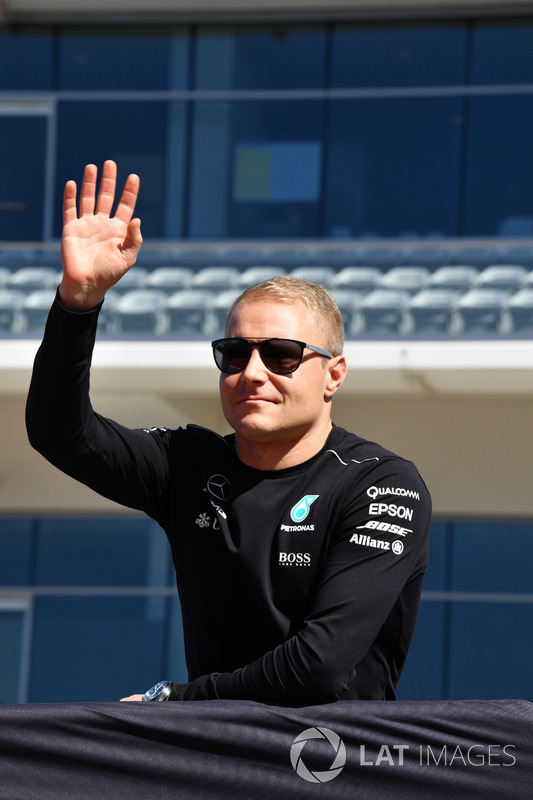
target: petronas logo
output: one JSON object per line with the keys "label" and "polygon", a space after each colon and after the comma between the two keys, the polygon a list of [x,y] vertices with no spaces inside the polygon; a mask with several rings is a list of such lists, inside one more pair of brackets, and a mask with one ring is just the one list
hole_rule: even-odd
{"label": "petronas logo", "polygon": [[320,495],[306,495],[295,505],[293,507],[290,512],[290,516],[293,522],[299,523],[306,519],[309,513],[312,504]]}

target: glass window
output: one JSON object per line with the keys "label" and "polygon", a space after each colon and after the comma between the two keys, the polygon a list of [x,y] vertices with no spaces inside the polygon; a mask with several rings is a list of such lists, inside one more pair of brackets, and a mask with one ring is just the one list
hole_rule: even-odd
{"label": "glass window", "polygon": [[0,559],[0,585],[7,587],[25,586],[33,583],[32,568],[32,540],[34,525],[32,520],[20,518],[0,518],[0,551],[3,555]]}
{"label": "glass window", "polygon": [[521,84],[533,82],[533,22],[527,19],[513,20],[504,20],[481,21],[475,24],[473,32],[471,82],[475,84]]}
{"label": "glass window", "polygon": [[460,100],[453,98],[419,98],[415,99],[361,100],[353,101],[339,100],[331,103],[327,149],[327,180],[325,198],[325,236],[341,238],[361,237],[448,236],[456,234],[459,202],[459,162],[462,118]]}
{"label": "glass window", "polygon": [[52,89],[52,72],[53,40],[50,28],[32,28],[21,26],[0,29],[0,91],[43,91]]}
{"label": "glass window", "polygon": [[531,143],[533,139],[533,95],[514,95],[472,98],[470,102],[470,116],[467,159],[464,236],[533,236],[533,161],[531,157]]}
{"label": "glass window", "polygon": [[57,173],[55,209],[55,236],[61,235],[61,216],[63,188],[66,181],[73,178],[80,182],[85,163],[95,163],[100,167],[107,158],[117,161],[119,172],[118,182],[121,189],[128,172],[137,173],[141,179],[141,191],[135,213],[141,219],[143,236],[147,238],[180,238],[182,233],[184,157],[185,109],[182,103],[148,102],[87,102],[63,102],[59,104]]}
{"label": "glass window", "polygon": [[80,585],[101,586],[167,586],[170,579],[170,551],[165,534],[157,524],[145,519],[45,519],[40,521],[36,552],[36,585],[76,586]]}
{"label": "glass window", "polygon": [[454,85],[463,84],[464,78],[466,27],[462,24],[447,23],[435,25],[411,23],[384,26],[368,25],[343,25],[335,28],[332,39],[332,61],[331,82],[332,88],[345,88],[408,87]]}
{"label": "glass window", "polygon": [[143,692],[159,680],[166,679],[168,636],[169,598],[71,596],[67,597],[36,597],[34,623],[34,642],[32,655],[29,702],[65,702],[112,701],[131,694]]}
{"label": "glass window", "polygon": [[325,70],[326,34],[321,27],[273,26],[234,28],[200,28],[197,43],[195,75],[195,90],[239,90],[254,89],[259,90],[320,88],[324,86]]}
{"label": "glass window", "polygon": [[125,28],[100,26],[96,28],[84,27],[64,28],[59,38],[58,65],[58,89],[63,90],[115,90],[144,91],[158,89],[186,89],[188,82],[188,40],[185,30],[151,27]]}
{"label": "glass window", "polygon": [[296,238],[318,236],[322,169],[322,126],[323,104],[317,101],[262,101],[264,102],[198,103],[195,108],[192,159],[192,180],[189,235],[193,238],[212,237],[245,238]]}

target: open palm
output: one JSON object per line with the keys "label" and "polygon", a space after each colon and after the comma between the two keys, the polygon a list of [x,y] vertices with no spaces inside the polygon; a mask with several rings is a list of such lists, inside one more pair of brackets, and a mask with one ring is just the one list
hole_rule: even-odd
{"label": "open palm", "polygon": [[98,171],[95,165],[86,165],[79,200],[79,215],[76,207],[77,189],[74,181],[67,182],[64,194],[62,248],[63,278],[60,289],[62,301],[69,307],[82,309],[96,306],[102,301],[107,290],[121,279],[135,262],[142,240],[139,219],[132,219],[139,190],[139,178],[135,175],[128,176],[114,216],[111,216],[116,191],[116,163],[107,160],[103,167],[98,196],[96,190]]}

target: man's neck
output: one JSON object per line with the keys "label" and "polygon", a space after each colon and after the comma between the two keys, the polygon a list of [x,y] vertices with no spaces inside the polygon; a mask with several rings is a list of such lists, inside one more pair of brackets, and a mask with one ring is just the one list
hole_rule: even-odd
{"label": "man's neck", "polygon": [[251,441],[243,438],[236,434],[236,451],[239,458],[246,465],[257,469],[267,471],[284,469],[295,466],[308,460],[317,454],[323,447],[332,429],[332,423],[328,419],[328,423],[320,432],[314,431],[312,435],[304,435],[296,441],[286,442],[282,440],[274,441]]}

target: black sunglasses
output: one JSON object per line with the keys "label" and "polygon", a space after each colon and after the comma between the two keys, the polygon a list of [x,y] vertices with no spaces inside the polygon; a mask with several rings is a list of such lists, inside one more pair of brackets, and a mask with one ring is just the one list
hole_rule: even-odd
{"label": "black sunglasses", "polygon": [[334,358],[333,354],[326,350],[297,340],[276,338],[267,339],[257,342],[248,340],[240,337],[234,338],[224,338],[216,340],[211,343],[216,365],[222,372],[235,374],[244,370],[249,361],[253,347],[258,347],[261,359],[266,368],[274,374],[287,375],[296,371],[301,364],[304,348],[309,349],[327,358]]}

